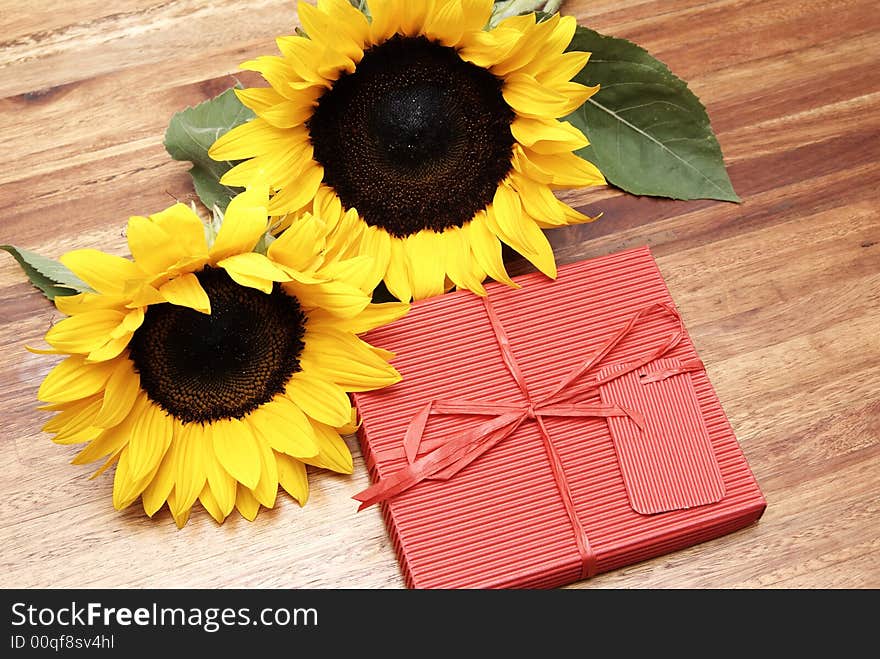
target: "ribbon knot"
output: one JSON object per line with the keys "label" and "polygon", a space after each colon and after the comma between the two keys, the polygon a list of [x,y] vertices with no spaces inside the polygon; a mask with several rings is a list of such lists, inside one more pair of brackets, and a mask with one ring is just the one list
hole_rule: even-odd
{"label": "ribbon knot", "polygon": [[[426,479],[443,480],[451,478],[481,455],[512,434],[525,422],[533,420],[537,423],[555,482],[573,530],[582,565],[582,579],[596,574],[596,556],[578,516],[562,463],[545,423],[545,417],[627,417],[644,432],[645,422],[642,413],[611,404],[571,402],[574,398],[597,392],[598,387],[644,366],[668,353],[683,340],[684,329],[680,315],[669,303],[655,303],[638,311],[588,359],[582,362],[545,397],[535,401],[513,352],[509,339],[488,297],[483,297],[483,303],[504,363],[522,394],[524,402],[519,404],[449,399],[431,401],[418,412],[407,428],[403,443],[403,450],[409,464],[377,482],[353,498],[361,502],[360,510],[403,493]],[[666,312],[678,321],[678,328],[662,346],[610,376],[579,382],[586,374],[602,363],[606,356],[629,334],[640,319],[656,311]],[[492,417],[476,427],[449,437],[422,441],[429,416],[450,414]],[[658,372],[642,378],[642,383],[655,382],[680,373],[701,369],[703,365],[697,361],[684,363],[680,368]]]}

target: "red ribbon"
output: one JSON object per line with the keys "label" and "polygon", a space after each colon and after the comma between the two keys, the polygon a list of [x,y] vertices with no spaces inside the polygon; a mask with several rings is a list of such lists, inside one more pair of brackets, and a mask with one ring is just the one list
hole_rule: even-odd
{"label": "red ribbon", "polygon": [[[644,432],[644,418],[639,412],[611,404],[589,404],[569,401],[575,397],[596,391],[599,386],[623,376],[663,356],[679,344],[685,334],[680,314],[670,304],[658,303],[642,308],[590,357],[575,368],[547,395],[536,399],[529,390],[522,372],[512,352],[510,341],[489,299],[484,297],[483,302],[504,363],[522,393],[523,403],[502,403],[447,399],[431,401],[418,412],[409,425],[404,438],[403,449],[409,464],[353,497],[361,503],[359,511],[372,505],[395,497],[427,479],[450,479],[481,455],[512,434],[527,420],[534,419],[539,427],[554,479],[573,529],[582,564],[582,579],[596,574],[596,556],[578,516],[561,460],[544,422],[544,417],[628,417]],[[655,311],[667,312],[678,321],[679,327],[664,344],[643,358],[627,364],[626,369],[582,383],[577,382],[604,359],[633,329],[639,320]],[[469,430],[447,437],[423,441],[423,435],[430,415],[463,415],[489,416],[493,418]],[[681,373],[703,369],[700,360],[693,360],[678,367],[643,376],[643,382],[653,382]]]}

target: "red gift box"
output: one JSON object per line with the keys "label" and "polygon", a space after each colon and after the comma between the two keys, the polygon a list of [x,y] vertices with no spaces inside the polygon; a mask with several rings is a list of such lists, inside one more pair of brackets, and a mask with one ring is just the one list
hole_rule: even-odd
{"label": "red gift box", "polygon": [[364,506],[379,502],[409,588],[543,588],[556,587],[732,532],[757,520],[767,506],[648,248],[641,248],[561,267],[555,283],[536,273],[518,277],[519,291],[490,282],[486,299],[464,291],[417,302],[405,318],[368,334],[369,343],[392,351],[403,381],[386,390],[353,394],[362,422],[358,435],[374,486],[357,496]]}

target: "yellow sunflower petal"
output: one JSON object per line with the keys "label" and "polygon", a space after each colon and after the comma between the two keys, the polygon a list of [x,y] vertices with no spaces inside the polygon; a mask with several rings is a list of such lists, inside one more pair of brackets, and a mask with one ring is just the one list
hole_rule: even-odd
{"label": "yellow sunflower petal", "polygon": [[320,328],[326,327],[356,334],[361,334],[371,330],[391,323],[406,315],[410,309],[410,305],[406,303],[390,302],[391,303],[370,304],[357,316],[347,319],[340,319],[321,310],[317,310],[310,315],[309,322],[309,327]]}
{"label": "yellow sunflower petal", "polygon": [[212,159],[222,161],[240,160],[258,155],[264,152],[274,150],[285,145],[289,142],[292,131],[275,127],[259,117],[234,128],[217,139],[209,149],[209,155]]}
{"label": "yellow sunflower petal", "polygon": [[140,376],[134,368],[131,361],[127,359],[121,359],[117,363],[113,372],[107,382],[101,408],[93,421],[94,425],[103,428],[110,428],[119,424],[127,417],[132,410],[140,392]]}
{"label": "yellow sunflower petal", "polygon": [[356,256],[360,253],[360,240],[367,225],[361,220],[355,208],[344,212],[337,224],[333,227],[328,235],[325,261],[339,260]]}
{"label": "yellow sunflower petal", "polygon": [[55,298],[54,303],[57,309],[62,313],[68,316],[95,311],[114,309],[118,311],[122,311],[126,304],[127,300],[126,296],[116,295],[101,295],[87,292],[71,296],[59,296]]}
{"label": "yellow sunflower petal", "polygon": [[487,211],[487,220],[490,226],[497,235],[509,244],[521,245],[527,241],[523,226],[527,220],[523,218],[522,202],[516,191],[505,181],[497,187],[492,206]]}
{"label": "yellow sunflower petal", "polygon": [[229,257],[218,262],[218,266],[224,268],[231,278],[242,286],[255,288],[267,294],[273,292],[274,282],[283,282],[290,281],[290,277],[273,263],[270,259],[260,253],[248,252]]}
{"label": "yellow sunflower petal", "polygon": [[[211,490],[211,486],[206,484],[199,495],[199,500],[205,509],[218,524],[222,524],[228,514],[228,511],[224,513]],[[233,498],[233,506],[234,504],[234,496]]]}
{"label": "yellow sunflower petal", "polygon": [[314,422],[315,432],[318,439],[319,453],[316,457],[302,460],[307,464],[337,472],[347,474],[353,473],[353,460],[349,447],[334,428],[318,422]]}
{"label": "yellow sunflower petal", "polygon": [[590,216],[580,212],[561,201],[559,203],[568,224],[573,224],[586,223],[595,221],[601,217],[601,213],[595,216]]}
{"label": "yellow sunflower petal", "polygon": [[287,455],[281,454],[276,455],[278,474],[278,480],[281,487],[302,506],[307,503],[309,495],[309,487],[307,473],[305,464],[298,460]]}
{"label": "yellow sunflower petal", "polygon": [[183,260],[207,254],[207,249],[202,222],[189,206],[179,203],[163,211],[148,217],[135,216],[129,219],[127,237],[130,250],[138,266],[146,272],[154,274],[161,273]]}
{"label": "yellow sunflower petal", "polygon": [[[258,72],[278,93],[289,98],[296,98],[288,83],[295,79],[295,73],[290,64],[284,57],[274,56],[261,56],[239,64],[240,69]],[[233,159],[225,155],[224,158]]]}
{"label": "yellow sunflower petal", "polygon": [[305,308],[320,308],[340,318],[351,318],[362,312],[370,302],[371,298],[360,289],[345,282],[337,281],[330,281],[307,284],[296,281],[292,281],[283,285],[286,291],[296,297]]}
{"label": "yellow sunflower petal", "polygon": [[459,51],[460,58],[482,68],[490,69],[509,55],[519,42],[522,35],[518,30],[501,28],[497,28],[490,32],[476,32],[470,35]]}
{"label": "yellow sunflower petal", "polygon": [[[533,74],[539,81],[552,87],[571,80],[585,68],[591,56],[590,52],[572,51],[556,56],[547,57],[542,63],[535,62],[529,68],[529,72]],[[594,93],[599,90],[599,86],[588,88]]]}
{"label": "yellow sunflower petal", "polygon": [[294,185],[288,185],[273,197],[269,204],[269,210],[272,215],[279,215],[290,212],[295,212],[303,208],[314,196],[324,178],[324,168],[316,163],[310,161],[297,177]]}
{"label": "yellow sunflower petal", "polygon": [[304,273],[314,271],[321,262],[320,255],[325,246],[327,227],[322,219],[310,215],[293,222],[269,247],[266,255],[274,262],[287,266]]}
{"label": "yellow sunflower petal", "polygon": [[[360,422],[357,410],[353,407],[349,423],[343,426],[334,429],[341,435],[349,435],[357,433],[360,427]],[[381,356],[382,351],[374,348],[373,350],[376,354]]]}
{"label": "yellow sunflower petal", "polygon": [[505,63],[506,73],[518,69],[533,75],[546,70],[554,64],[557,57],[561,55],[570,44],[577,27],[577,20],[572,16],[563,16],[556,14],[549,19],[529,28],[521,44],[521,48],[515,57]]}
{"label": "yellow sunflower petal", "polygon": [[113,372],[115,365],[107,362],[91,364],[86,362],[84,357],[75,355],[67,358],[56,366],[47,376],[41,385],[38,392],[38,399],[43,402],[60,403],[72,401],[84,398],[102,391]]}
{"label": "yellow sunflower petal", "polygon": [[147,406],[152,404],[143,393],[139,393],[128,416],[119,424],[106,430],[75,456],[71,462],[78,465],[93,462],[118,452],[127,445],[131,437],[135,424]]}
{"label": "yellow sunflower petal", "polygon": [[130,282],[143,280],[146,274],[133,262],[121,257],[109,255],[94,249],[83,249],[66,253],[59,260],[93,289],[105,295],[121,295]]}
{"label": "yellow sunflower petal", "polygon": [[546,86],[552,90],[565,96],[566,100],[558,110],[557,117],[567,116],[582,106],[585,102],[599,91],[600,85],[589,87],[573,82],[565,82]]}
{"label": "yellow sunflower petal", "polygon": [[193,309],[204,314],[211,314],[210,300],[195,274],[187,273],[172,280],[163,285],[159,290],[162,297],[168,303]]}
{"label": "yellow sunflower petal", "polygon": [[404,243],[405,251],[415,299],[422,299],[444,294],[445,270],[445,252],[443,243],[439,235],[432,231],[424,230],[408,236]]}
{"label": "yellow sunflower petal", "polygon": [[229,205],[215,242],[210,251],[210,255],[215,263],[237,254],[251,252],[268,229],[268,220],[266,206],[268,198],[268,188],[261,185],[250,188],[233,198]]}
{"label": "yellow sunflower petal", "polygon": [[281,103],[287,99],[272,87],[267,87],[263,88],[234,89],[234,93],[244,106],[259,114]]}
{"label": "yellow sunflower petal", "polygon": [[368,345],[353,335],[342,331],[326,328],[316,331],[307,331],[305,337],[305,346],[300,356],[300,362],[304,377],[316,376],[320,379],[335,383],[345,391],[351,392],[372,390],[392,385],[401,380],[400,374],[389,364],[373,352]]}
{"label": "yellow sunflower petal", "polygon": [[130,467],[132,480],[137,480],[144,477],[158,466],[172,441],[174,424],[174,420],[163,410],[154,403],[146,407],[134,423],[130,440],[126,449]]}
{"label": "yellow sunflower petal", "polygon": [[449,277],[458,288],[470,290],[479,295],[484,296],[486,292],[480,279],[476,277],[472,262],[474,258],[469,244],[467,240],[468,234],[457,227],[446,230],[447,246],[446,257],[447,255],[446,269]]}
{"label": "yellow sunflower petal", "polygon": [[510,30],[519,33],[519,38],[514,48],[499,61],[492,64],[492,72],[501,77],[508,77],[516,71],[529,67],[545,53],[555,54],[546,50],[545,42],[558,25],[559,19],[558,14],[543,22],[536,22],[536,14],[528,14],[507,18],[499,24],[497,30]]}
{"label": "yellow sunflower petal", "polygon": [[175,478],[175,492],[176,506],[172,506],[172,512],[180,512],[190,509],[205,487],[207,478],[206,471],[206,451],[213,450],[208,444],[208,440],[202,425],[195,423],[183,425],[180,433],[176,433],[175,440],[178,445]]}
{"label": "yellow sunflower petal", "polygon": [[[509,221],[506,226],[502,226],[500,221],[503,217],[491,210],[487,214],[487,225],[500,239],[526,258],[532,261],[536,260],[542,264],[541,270],[548,265],[545,258],[546,254],[545,246],[548,246],[545,238],[530,217],[520,215],[517,219],[517,227],[515,232],[509,228]],[[552,269],[555,278],[555,264]],[[540,235],[539,237],[535,232],[536,230]]]}
{"label": "yellow sunflower petal", "polygon": [[287,386],[286,392],[289,398],[304,412],[311,418],[331,426],[340,426],[345,424],[349,421],[351,409],[350,399],[342,389],[336,385],[321,379],[298,372],[293,375]]}
{"label": "yellow sunflower petal", "polygon": [[299,458],[316,456],[319,452],[313,429],[311,424],[303,412],[290,400],[282,395],[256,409],[248,418],[248,421],[255,433],[265,441],[275,451]]}
{"label": "yellow sunflower petal", "polygon": [[274,507],[278,491],[279,479],[276,456],[269,444],[255,434],[254,436],[260,460],[260,479],[257,485],[252,491],[255,498],[265,507],[270,509]]}
{"label": "yellow sunflower petal", "polygon": [[376,266],[376,259],[366,255],[342,260],[336,260],[322,265],[317,274],[328,279],[341,280],[355,286],[365,294],[371,295],[381,280],[384,273],[378,274]]}
{"label": "yellow sunflower petal", "polygon": [[260,112],[260,117],[264,119],[274,127],[284,129],[294,128],[302,126],[314,113],[314,105],[322,93],[327,90],[320,86],[307,85],[304,89],[300,90],[299,96],[295,101],[285,100],[271,107],[264,109]]}
{"label": "yellow sunflower petal", "polygon": [[552,177],[551,185],[555,187],[566,188],[581,186],[604,185],[605,181],[604,177],[595,165],[579,157],[573,153],[554,154],[550,155],[542,154],[526,149],[524,153],[530,163],[542,171],[550,173]]}
{"label": "yellow sunflower petal", "polygon": [[371,268],[360,283],[363,290],[370,292],[382,281],[387,271],[391,256],[391,245],[392,239],[386,231],[376,227],[366,227],[363,232],[361,239],[360,254],[371,258]]}
{"label": "yellow sunflower petal", "polygon": [[313,205],[313,215],[327,224],[328,228],[332,228],[336,226],[343,217],[345,213],[340,199],[333,189],[327,186],[321,185],[316,193]]}
{"label": "yellow sunflower petal", "polygon": [[236,508],[242,516],[249,521],[254,521],[259,513],[260,504],[249,488],[239,485],[237,489],[235,504]]}
{"label": "yellow sunflower petal", "polygon": [[406,252],[403,239],[391,238],[389,263],[384,280],[389,291],[396,298],[404,302],[410,301],[413,297],[412,284],[407,263]]}
{"label": "yellow sunflower petal", "polygon": [[237,419],[228,419],[211,423],[210,431],[213,436],[213,447],[215,455],[225,471],[247,488],[255,488],[260,478],[260,459],[255,439],[249,425]]}
{"label": "yellow sunflower petal", "polygon": [[229,515],[235,504],[236,492],[236,480],[223,467],[217,457],[211,436],[213,430],[213,426],[206,429],[206,439],[203,446],[206,476],[211,494],[224,518]]}
{"label": "yellow sunflower petal", "polygon": [[71,408],[58,415],[43,427],[44,431],[57,433],[53,440],[57,444],[75,444],[91,441],[101,434],[101,429],[94,426],[94,419],[102,404],[100,397],[94,397],[85,401],[74,403]]}
{"label": "yellow sunflower petal", "polygon": [[170,444],[154,476],[142,493],[142,504],[146,514],[151,517],[164,505],[175,485],[179,459],[179,434],[182,426],[176,424],[174,439]]}
{"label": "yellow sunflower petal", "polygon": [[126,331],[119,336],[110,340],[103,345],[90,352],[87,357],[87,361],[91,363],[102,362],[112,360],[119,356],[127,348],[133,333]]}
{"label": "yellow sunflower petal", "polygon": [[516,140],[521,144],[532,149],[538,153],[559,153],[578,150],[587,146],[589,142],[582,132],[568,122],[561,122],[554,119],[523,117],[517,117],[511,125],[511,131]]}
{"label": "yellow sunflower petal", "polygon": [[362,21],[366,22],[366,17],[347,2],[348,8],[354,12],[344,11],[340,2],[333,9],[341,20],[334,20],[335,17],[320,10],[329,5],[333,7],[334,3],[322,0],[321,4],[317,7],[301,1],[298,4],[298,13],[304,29],[308,36],[319,43],[331,44],[334,50],[351,62],[351,66],[344,67],[352,73],[354,69],[354,62],[359,61],[363,54],[363,42],[356,38],[353,33],[362,30],[365,26],[358,24]]}
{"label": "yellow sunflower petal", "polygon": [[140,477],[134,476],[130,447],[126,447],[120,451],[114,479],[113,501],[114,507],[120,510],[129,506],[140,496],[155,476],[161,464],[156,464],[151,471]]}
{"label": "yellow sunflower petal", "polygon": [[488,23],[492,13],[494,6],[493,0],[460,0],[462,11],[461,19],[463,28],[466,33],[482,31]]}
{"label": "yellow sunflower petal", "polygon": [[[130,291],[128,296],[130,299],[129,303],[125,305],[127,309],[135,309],[139,307],[146,307],[155,304],[161,304],[165,301],[158,289],[149,284],[144,284],[136,287],[135,291]],[[153,283],[160,285],[162,281],[166,279],[166,275],[158,278],[154,279]],[[197,264],[193,263],[190,265],[195,269]]]}
{"label": "yellow sunflower petal", "polygon": [[318,70],[323,62],[324,50],[322,46],[311,39],[301,36],[281,36],[276,39],[276,45],[295,75],[288,84],[304,84],[308,83],[329,86],[329,81],[319,74]]}
{"label": "yellow sunflower petal", "polygon": [[[103,439],[109,435],[108,431],[104,431],[103,433],[94,439],[71,460],[71,464],[85,464],[99,460],[120,450],[124,446],[125,442],[120,442],[116,445],[111,446]],[[116,438],[121,438],[117,432],[111,435]]]}
{"label": "yellow sunflower petal", "polygon": [[375,44],[382,43],[396,33],[399,27],[400,7],[402,0],[368,0],[368,6],[370,10],[372,21],[370,27],[370,41]]}
{"label": "yellow sunflower petal", "polygon": [[89,480],[93,480],[95,479],[105,472],[112,466],[118,462],[120,454],[122,449],[120,449],[113,453],[105,462],[93,475],[89,477]]}
{"label": "yellow sunflower petal", "polygon": [[528,221],[523,223],[523,229],[527,235],[525,244],[529,249],[521,254],[543,273],[552,279],[557,278],[557,269],[553,250],[544,232],[533,222]]}
{"label": "yellow sunflower petal", "polygon": [[176,525],[178,529],[182,529],[188,521],[191,513],[191,506],[185,507],[179,500],[176,489],[171,491],[168,497],[168,506]]}
{"label": "yellow sunflower petal", "polygon": [[77,415],[96,401],[102,401],[101,395],[95,395],[84,399],[58,405],[51,405],[41,406],[41,410],[60,412],[44,424],[42,431],[50,433],[58,433]]}
{"label": "yellow sunflower petal", "polygon": [[220,181],[223,185],[239,187],[245,187],[262,178],[276,184],[297,180],[299,174],[311,161],[313,154],[313,148],[307,141],[307,132],[300,135],[298,130],[291,130],[286,141],[278,147],[268,150],[249,160],[241,162],[223,174]]}
{"label": "yellow sunflower petal", "polygon": [[515,288],[521,287],[508,276],[503,260],[501,243],[498,238],[489,228],[486,217],[486,212],[481,212],[464,229],[469,235],[469,241],[475,258],[481,268],[492,278]]}
{"label": "yellow sunflower petal", "polygon": [[568,100],[567,96],[543,85],[532,76],[525,73],[514,73],[505,79],[503,94],[504,99],[518,114],[532,117],[561,116]]}
{"label": "yellow sunflower petal", "polygon": [[138,482],[132,479],[130,475],[128,452],[127,447],[121,451],[117,462],[114,476],[113,497],[113,505],[118,510],[123,509],[132,503],[135,498],[139,495],[143,488],[138,491]]}
{"label": "yellow sunflower petal", "polygon": [[66,353],[87,354],[105,345],[112,337],[115,330],[121,326],[126,315],[118,311],[109,310],[86,312],[63,320],[57,324],[47,333],[45,340],[51,347]]}
{"label": "yellow sunflower petal", "polygon": [[[399,6],[400,16],[400,33],[409,36],[417,36],[422,30],[429,11],[433,2],[404,2]],[[447,0],[441,0],[442,3]]]}
{"label": "yellow sunflower petal", "polygon": [[422,32],[428,38],[439,42],[446,46],[454,46],[460,42],[465,31],[464,16],[460,0],[452,0],[444,1],[430,3]]}
{"label": "yellow sunflower petal", "polygon": [[515,175],[511,177],[518,193],[524,209],[527,215],[547,225],[561,226],[567,223],[565,214],[561,203],[555,196],[548,186],[533,181],[527,177]]}

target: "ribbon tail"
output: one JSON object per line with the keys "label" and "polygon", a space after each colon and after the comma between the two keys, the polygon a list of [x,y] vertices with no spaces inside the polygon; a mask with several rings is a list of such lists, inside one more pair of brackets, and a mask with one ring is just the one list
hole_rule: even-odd
{"label": "ribbon tail", "polygon": [[408,427],[403,442],[406,457],[410,464],[414,463],[416,459],[424,431],[434,403],[432,401],[422,408],[414,418]]}
{"label": "ribbon tail", "polygon": [[[423,481],[452,468],[454,474],[484,451],[477,450],[488,439],[493,445],[512,432],[512,429],[496,439],[495,432],[506,426],[518,427],[523,414],[509,413],[487,422],[472,430],[452,438],[443,446],[384,478],[353,497],[361,503],[359,511],[404,492]],[[463,462],[463,466],[457,466],[459,461]]]}
{"label": "ribbon tail", "polygon": [[522,423],[527,418],[523,415],[520,419],[506,427],[487,436],[486,441],[480,443],[475,450],[470,451],[450,467],[433,475],[432,478],[440,480],[446,480],[454,476],[468,465],[497,444],[512,434]]}

